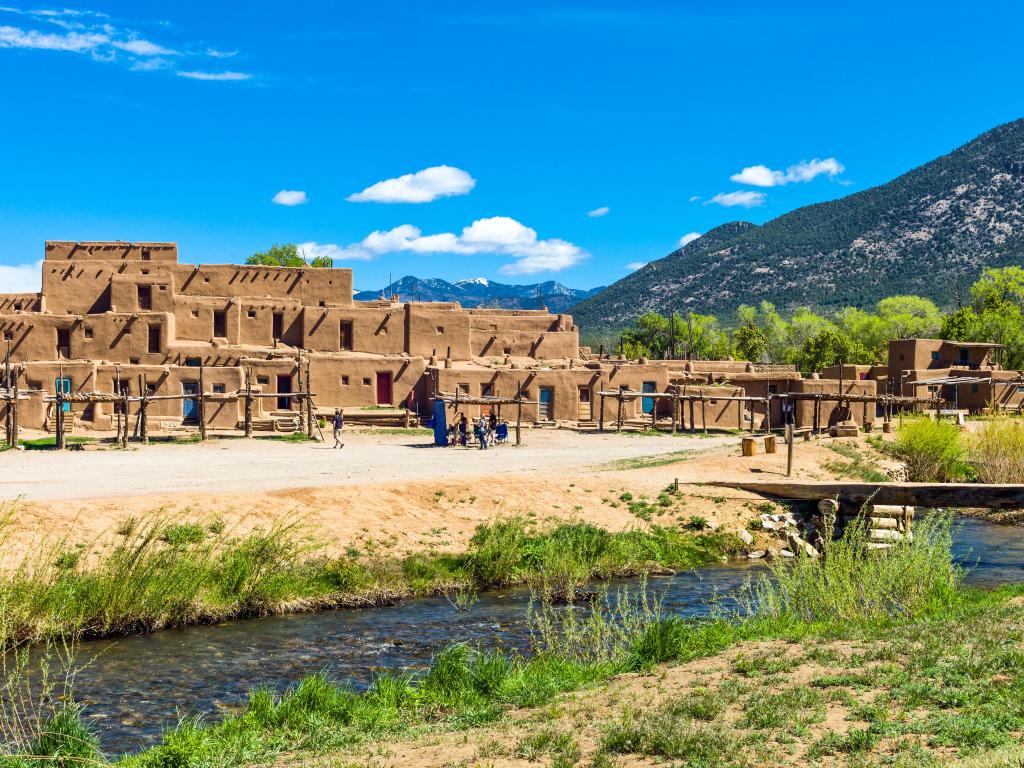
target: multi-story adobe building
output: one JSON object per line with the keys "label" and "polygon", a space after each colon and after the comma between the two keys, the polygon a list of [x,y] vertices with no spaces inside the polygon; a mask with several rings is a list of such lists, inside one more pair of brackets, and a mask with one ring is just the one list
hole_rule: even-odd
{"label": "multi-story adobe building", "polygon": [[[467,309],[455,303],[399,301],[398,296],[370,302],[353,301],[351,269],[179,264],[175,243],[81,242],[47,241],[40,293],[0,294],[0,354],[12,363],[11,379],[30,397],[18,407],[21,426],[41,430],[53,424],[55,405],[45,399],[57,392],[181,396],[199,392],[201,367],[208,402],[202,413],[209,428],[237,429],[243,414],[239,395],[249,375],[255,391],[288,395],[305,385],[297,363],[300,351],[320,413],[339,407],[405,406],[426,414],[436,393],[513,397],[522,391],[525,422],[593,424],[600,418],[600,392],[626,389],[656,393],[675,385],[707,394],[707,425],[727,427],[764,420],[763,406],[715,399],[743,393],[756,397],[789,392],[834,392],[839,384],[826,378],[803,379],[793,366],[760,366],[734,361],[632,361],[595,355],[579,345],[579,333],[570,316],[539,310]],[[192,399],[154,400],[147,406],[152,430],[195,424],[200,412]],[[112,402],[64,403],[77,429],[110,430],[122,405]],[[671,402],[639,397],[624,404],[625,419],[670,414]],[[274,424],[297,409],[294,399],[258,399],[255,417]],[[844,393],[875,394],[875,380],[845,381]],[[810,402],[797,409],[797,423],[810,423]],[[771,424],[781,425],[781,403],[772,403]],[[605,419],[615,419],[617,403],[605,401]],[[486,405],[461,408],[473,417]]]}

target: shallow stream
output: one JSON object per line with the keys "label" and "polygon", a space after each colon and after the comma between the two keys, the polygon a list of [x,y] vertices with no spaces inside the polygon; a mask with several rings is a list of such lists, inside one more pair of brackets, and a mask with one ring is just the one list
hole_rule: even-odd
{"label": "shallow stream", "polygon": [[[483,593],[469,612],[458,612],[444,597],[409,600],[395,607],[286,615],[165,631],[149,635],[82,644],[79,659],[93,659],[75,676],[74,697],[86,705],[85,715],[94,725],[108,754],[133,752],[158,740],[161,731],[187,714],[216,719],[244,701],[249,690],[262,686],[283,689],[311,673],[326,670],[332,678],[363,688],[381,669],[414,669],[426,666],[434,654],[452,642],[462,641],[524,649],[530,640],[526,614],[530,593],[520,589]],[[985,586],[1024,581],[1024,528],[999,526],[964,517],[955,536],[954,554],[969,570],[968,582]],[[758,566],[733,563],[650,580],[647,588],[661,596],[665,612],[689,617],[708,613],[712,599],[740,587]],[[626,580],[619,583],[637,587],[638,581]]]}

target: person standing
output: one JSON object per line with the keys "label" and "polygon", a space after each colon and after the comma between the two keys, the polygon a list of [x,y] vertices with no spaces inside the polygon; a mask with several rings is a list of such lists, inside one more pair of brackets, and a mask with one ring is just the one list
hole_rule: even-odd
{"label": "person standing", "polygon": [[334,444],[333,448],[340,449],[344,447],[344,445],[341,441],[341,437],[344,421],[342,409],[339,408],[335,410],[333,418],[333,428]]}

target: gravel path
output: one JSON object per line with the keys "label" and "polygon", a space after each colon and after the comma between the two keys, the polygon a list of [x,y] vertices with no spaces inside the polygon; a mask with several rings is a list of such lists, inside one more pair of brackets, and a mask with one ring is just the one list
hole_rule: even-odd
{"label": "gravel path", "polygon": [[503,446],[493,450],[432,448],[428,436],[399,436],[351,433],[345,435],[346,448],[334,451],[328,444],[291,444],[269,440],[215,440],[205,444],[155,445],[127,450],[47,451],[7,451],[0,454],[0,500],[23,498],[29,500],[90,498],[180,492],[266,491],[322,486],[521,473],[548,473],[593,466],[612,461],[691,450],[700,451],[738,442],[737,437],[647,437],[546,430],[526,432],[523,447]]}

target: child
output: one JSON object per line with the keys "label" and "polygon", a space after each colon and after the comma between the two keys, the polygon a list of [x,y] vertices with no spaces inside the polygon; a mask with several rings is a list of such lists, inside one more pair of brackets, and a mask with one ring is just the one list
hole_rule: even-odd
{"label": "child", "polygon": [[333,423],[334,449],[343,449],[344,445],[340,440],[344,423],[344,421],[342,409],[339,408],[334,411]]}

